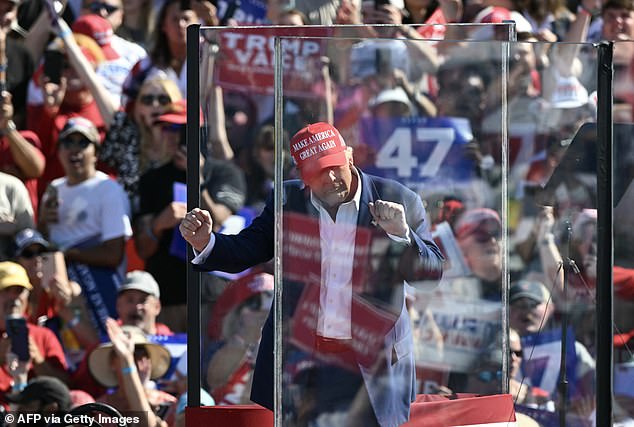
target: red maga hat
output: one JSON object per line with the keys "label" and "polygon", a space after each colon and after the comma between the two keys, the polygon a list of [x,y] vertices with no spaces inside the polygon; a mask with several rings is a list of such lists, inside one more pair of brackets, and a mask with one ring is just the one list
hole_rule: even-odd
{"label": "red maga hat", "polygon": [[73,32],[86,35],[94,39],[101,48],[107,60],[114,60],[119,58],[120,56],[111,45],[114,33],[111,24],[106,19],[94,14],[82,15],[73,23],[72,30]]}
{"label": "red maga hat", "polygon": [[293,158],[303,177],[309,177],[326,168],[346,165],[348,161],[346,154],[346,145],[338,130],[333,126],[327,123],[319,122],[307,126],[296,133],[290,141],[290,151]]}

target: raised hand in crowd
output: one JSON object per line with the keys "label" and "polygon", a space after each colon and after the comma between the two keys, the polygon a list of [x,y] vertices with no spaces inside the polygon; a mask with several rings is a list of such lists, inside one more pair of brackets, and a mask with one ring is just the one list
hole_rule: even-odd
{"label": "raised hand in crowd", "polygon": [[336,24],[342,25],[346,24],[353,25],[362,23],[361,20],[360,12],[355,2],[348,0],[342,0],[336,14]]}
{"label": "raised hand in crowd", "polygon": [[[167,230],[169,230],[177,226],[185,215],[187,207],[185,202],[172,201],[156,216],[145,215],[138,220],[137,227],[141,230],[146,230],[148,235],[157,239]],[[149,245],[137,244],[137,249],[140,257],[146,259],[154,254],[158,247],[158,241],[154,241],[155,244]],[[147,243],[147,239],[143,240]]]}
{"label": "raised hand in crowd", "polygon": [[195,1],[191,3],[192,10],[194,10],[204,25],[211,26],[220,26],[220,20],[218,16],[218,12],[217,7],[210,1],[204,0],[202,1]]}
{"label": "raised hand in crowd", "polygon": [[113,349],[118,361],[118,368],[124,373],[121,376],[123,383],[118,385],[124,389],[131,411],[137,411],[140,415],[141,419],[138,425],[152,427],[168,425],[154,413],[146,395],[141,377],[142,373],[137,368],[134,355],[135,347],[135,342],[129,337],[113,318],[108,318],[106,322],[106,326],[109,338],[113,346]]}
{"label": "raised hand in crowd", "polygon": [[187,211],[185,202],[181,202],[173,201],[157,216],[152,225],[156,235],[160,235],[163,230],[173,228],[177,226],[185,215],[186,211]]}
{"label": "raised hand in crowd", "polygon": [[51,110],[56,110],[60,108],[65,96],[67,88],[67,81],[66,77],[62,76],[59,82],[52,82],[50,78],[43,73],[42,74],[39,83],[41,88],[45,107]]}
{"label": "raised hand in crowd", "polygon": [[3,91],[0,95],[1,100],[0,115],[0,132],[3,132],[9,142],[9,149],[14,161],[14,165],[10,165],[3,171],[18,177],[22,180],[40,177],[44,171],[45,163],[45,159],[40,150],[30,143],[17,129],[14,120],[15,109],[13,105],[11,92]]}
{"label": "raised hand in crowd", "polygon": [[368,24],[389,24],[398,25],[402,23],[402,13],[401,9],[387,2],[384,4],[377,5],[376,2],[367,1],[363,1],[361,7],[361,11],[363,19],[363,23]]}

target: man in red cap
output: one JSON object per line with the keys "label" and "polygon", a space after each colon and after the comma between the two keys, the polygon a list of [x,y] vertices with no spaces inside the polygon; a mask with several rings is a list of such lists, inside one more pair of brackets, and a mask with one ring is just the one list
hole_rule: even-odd
{"label": "man in red cap", "polygon": [[[404,296],[404,281],[411,283],[426,280],[436,281],[441,277],[443,257],[431,238],[422,201],[418,195],[397,182],[365,174],[354,165],[352,149],[347,146],[337,129],[326,123],[315,123],[303,128],[290,141],[290,151],[302,179],[284,182],[284,213],[315,222],[300,233],[315,232],[315,250],[310,258],[314,260],[288,288],[303,295],[284,297],[285,312],[293,316],[303,311],[299,298],[307,300],[313,290],[315,298],[311,300],[314,316],[307,315],[308,331],[295,337],[305,342],[300,348],[319,361],[308,383],[314,392],[314,407],[306,415],[312,420],[327,418],[327,424],[396,426],[408,421],[410,403],[415,397],[415,379],[412,336]],[[196,208],[186,214],[180,226],[181,233],[198,254],[194,261],[197,269],[236,272],[271,259],[274,254],[274,197],[270,197],[260,216],[238,235],[231,236],[214,233],[211,215],[206,211]],[[273,410],[273,320],[271,311],[263,328],[253,380],[251,400]],[[368,251],[379,240],[387,252],[368,257]],[[300,321],[294,323],[299,329],[303,326]],[[372,241],[368,244],[362,243],[366,237]],[[319,285],[312,287],[311,277]],[[344,362],[333,363],[333,358]]]}

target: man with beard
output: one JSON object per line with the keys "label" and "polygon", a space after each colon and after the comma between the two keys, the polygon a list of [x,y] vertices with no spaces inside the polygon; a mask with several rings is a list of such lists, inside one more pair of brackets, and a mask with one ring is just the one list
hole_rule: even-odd
{"label": "man with beard", "polygon": [[174,335],[168,326],[155,321],[161,310],[160,294],[159,285],[150,273],[138,270],[127,273],[125,281],[119,289],[116,304],[116,308],[120,324],[136,326],[142,329],[144,333],[151,335]]}
{"label": "man with beard", "polygon": [[22,391],[26,386],[27,377],[46,375],[55,377],[67,383],[68,377],[67,366],[61,344],[51,330],[31,323],[27,321],[26,325],[28,332],[28,360],[19,361],[11,348],[11,340],[6,333],[8,316],[17,317],[24,316],[32,286],[23,267],[16,263],[8,262],[0,262],[0,329],[1,333],[0,344],[0,395],[4,397],[12,390],[16,392]]}

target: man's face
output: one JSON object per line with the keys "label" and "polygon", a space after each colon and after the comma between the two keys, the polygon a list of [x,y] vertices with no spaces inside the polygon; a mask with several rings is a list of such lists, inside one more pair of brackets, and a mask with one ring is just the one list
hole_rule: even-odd
{"label": "man's face", "polygon": [[42,256],[45,252],[45,248],[39,244],[32,244],[25,248],[17,258],[18,263],[24,267],[29,277],[31,284],[39,284],[42,277]]}
{"label": "man's face", "polygon": [[4,28],[8,28],[11,24],[16,18],[17,14],[17,8],[16,4],[11,1],[7,0],[0,0],[0,27]]}
{"label": "man's face", "polygon": [[23,315],[27,307],[29,294],[29,290],[21,286],[10,286],[0,291],[0,316],[3,322],[6,316],[11,315]]}
{"label": "man's face", "polygon": [[131,325],[139,327],[148,333],[147,326],[156,319],[160,311],[160,301],[155,297],[140,290],[130,289],[119,293],[116,303],[116,309],[118,314],[124,325]]}
{"label": "man's face", "polygon": [[352,162],[349,157],[349,163],[343,166],[333,167],[323,169],[319,172],[306,177],[302,176],[304,182],[311,190],[316,197],[327,207],[334,208],[347,201],[352,197],[351,193],[353,189]]}
{"label": "man's face", "polygon": [[460,238],[458,242],[467,263],[469,267],[476,276],[487,281],[494,281],[499,280],[502,271],[500,239],[500,230],[498,225],[485,223],[478,226],[476,230],[468,235]]}
{"label": "man's face", "polygon": [[97,158],[95,145],[82,134],[77,132],[69,135],[63,140],[59,140],[58,156],[66,174],[69,184],[73,185],[85,181],[94,176],[96,169],[96,164]]}
{"label": "man's face", "polygon": [[613,41],[634,40],[634,11],[621,8],[608,8],[602,14],[603,21],[602,32],[602,38],[605,40]]}
{"label": "man's face", "polygon": [[451,70],[444,82],[439,89],[438,104],[439,112],[443,115],[450,115],[467,118],[471,120],[478,120],[484,110],[485,104],[486,89],[483,81],[481,77],[474,74],[470,74],[464,73],[459,70]]}
{"label": "man's face", "polygon": [[553,311],[553,307],[552,303],[544,302],[539,302],[531,298],[523,297],[513,301],[510,305],[510,326],[518,332],[521,336],[532,333],[538,332],[541,328],[545,328]]}

